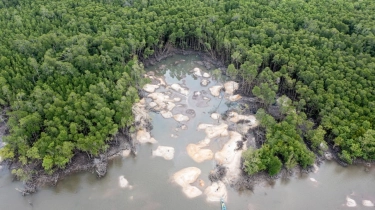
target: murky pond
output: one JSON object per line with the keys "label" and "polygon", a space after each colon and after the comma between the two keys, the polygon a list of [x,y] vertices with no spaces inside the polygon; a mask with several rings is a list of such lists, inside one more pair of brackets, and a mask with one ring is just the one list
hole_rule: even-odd
{"label": "murky pond", "polygon": [[[218,97],[213,97],[210,93],[209,88],[218,84],[215,80],[211,79],[209,84],[205,87],[200,84],[203,77],[192,76],[191,70],[198,66],[205,72],[211,73],[196,62],[202,60],[197,54],[187,56],[173,56],[148,69],[154,71],[156,76],[164,76],[165,82],[170,85],[175,83],[190,88],[187,95],[172,93],[171,97],[178,97],[182,100],[173,108],[175,116],[179,111],[190,117],[188,121],[178,122],[174,118],[165,119],[160,113],[150,112],[153,128],[151,132],[152,137],[156,139],[156,144],[139,144],[137,157],[117,157],[110,162],[107,175],[103,178],[98,180],[94,174],[85,172],[71,176],[60,182],[54,187],[47,187],[30,196],[23,197],[15,188],[22,188],[22,183],[14,182],[6,169],[0,169],[0,210],[15,209],[61,210],[72,209],[121,209],[150,210],[169,209],[173,210],[210,209],[215,210],[220,209],[219,202],[207,202],[205,193],[194,198],[188,198],[183,192],[181,187],[172,181],[172,177],[176,172],[187,167],[197,167],[202,171],[198,178],[203,181],[204,186],[200,186],[196,180],[192,185],[202,191],[211,184],[208,178],[208,174],[216,165],[215,158],[198,163],[191,158],[186,149],[187,145],[191,143],[196,144],[207,136],[204,131],[196,128],[202,123],[218,125],[218,120],[214,120],[210,116],[212,112],[222,113],[237,106],[237,103]],[[275,209],[281,210],[300,209],[347,209],[347,197],[353,199],[357,205],[354,209],[368,209],[362,203],[363,199],[375,202],[375,168],[365,172],[364,167],[354,166],[344,168],[333,162],[324,162],[315,173],[287,179],[280,179],[269,185],[255,186],[254,191],[238,192],[227,186],[227,208],[239,210],[254,209],[264,210]],[[151,152],[159,146],[173,147],[175,151],[173,159],[167,160],[161,157],[154,157]],[[207,148],[215,152],[219,151],[224,145],[226,140],[220,137],[212,139]],[[119,176],[123,176],[129,181],[129,187],[121,188],[119,184]],[[155,92],[173,91],[168,88],[162,87]],[[185,111],[194,109],[195,113]]]}

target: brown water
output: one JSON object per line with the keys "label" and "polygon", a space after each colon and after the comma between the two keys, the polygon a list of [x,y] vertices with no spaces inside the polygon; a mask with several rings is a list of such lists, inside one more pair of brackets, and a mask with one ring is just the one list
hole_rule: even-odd
{"label": "brown water", "polygon": [[[188,143],[196,143],[205,137],[204,132],[196,129],[199,123],[216,123],[216,121],[210,118],[210,113],[220,104],[217,112],[222,113],[231,107],[236,106],[236,103],[220,102],[220,99],[210,96],[208,88],[216,83],[212,81],[208,87],[200,87],[200,80],[189,75],[188,71],[198,66],[192,62],[201,59],[195,55],[188,56],[175,56],[160,63],[167,65],[167,70],[159,72],[164,75],[168,84],[185,82],[186,86],[190,89],[187,99],[183,99],[188,108],[196,110],[196,117],[187,122],[188,129],[176,131],[178,124],[174,119],[165,119],[156,113],[151,113],[153,128],[151,133],[158,143],[154,145],[148,144],[139,146],[139,151],[137,157],[118,157],[110,162],[107,175],[100,180],[93,174],[85,172],[71,176],[62,181],[58,182],[57,186],[41,189],[34,195],[23,197],[14,188],[22,188],[22,182],[13,182],[9,172],[5,169],[0,169],[0,210],[12,209],[17,210],[29,209],[48,210],[85,209],[89,210],[114,209],[159,210],[163,209],[180,210],[216,210],[220,209],[219,203],[212,203],[206,202],[204,194],[196,198],[188,199],[182,192],[181,187],[171,182],[171,177],[174,173],[183,168],[193,166],[200,168],[202,172],[199,178],[209,185],[208,172],[216,166],[214,160],[196,163],[186,154],[186,147]],[[357,202],[357,206],[351,209],[368,209],[369,207],[362,206],[362,199],[375,201],[375,169],[370,169],[367,173],[363,167],[355,166],[344,168],[333,162],[324,162],[316,173],[312,173],[304,176],[278,180],[268,185],[255,187],[254,191],[240,192],[235,191],[228,186],[227,209],[243,210],[250,209],[265,210],[278,209],[282,210],[299,209],[310,210],[323,209],[347,209],[345,202],[348,195]],[[165,160],[159,157],[152,157],[150,152],[159,145],[175,147],[175,156],[173,160]],[[211,99],[206,107],[197,107],[197,101],[192,100],[192,92],[202,90],[206,90]],[[134,188],[120,188],[118,178],[122,174]],[[211,143],[211,148],[214,152],[223,146],[224,142],[217,140]],[[187,61],[174,66],[175,61],[183,59]],[[153,70],[158,69],[158,65],[149,69]],[[171,134],[179,135],[172,139]],[[309,179],[313,178],[318,182],[314,182]]]}

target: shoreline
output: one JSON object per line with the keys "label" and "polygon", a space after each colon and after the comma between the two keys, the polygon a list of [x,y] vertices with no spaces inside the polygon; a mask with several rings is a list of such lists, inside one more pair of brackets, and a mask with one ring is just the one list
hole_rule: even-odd
{"label": "shoreline", "polygon": [[[108,143],[109,149],[96,157],[88,157],[84,152],[77,152],[73,157],[65,169],[58,169],[51,175],[45,173],[42,168],[38,167],[37,164],[32,168],[37,170],[33,177],[25,183],[24,189],[18,190],[24,195],[35,193],[39,187],[48,185],[52,186],[56,185],[58,181],[62,180],[66,177],[79,172],[88,171],[92,173],[96,173],[99,178],[106,175],[108,160],[116,156],[120,155],[121,151],[130,150],[135,156],[136,150],[134,143],[134,138],[126,135],[119,131],[119,133]],[[269,176],[266,172],[262,172],[249,176],[241,169],[242,173],[236,182],[230,185],[237,191],[246,190],[244,189],[251,190],[256,186],[260,186],[264,183],[276,180],[285,177],[295,177],[299,174],[303,173],[307,174],[313,172],[314,168],[313,166],[303,169],[297,165],[294,169],[289,169],[283,168],[276,176]],[[195,54],[200,55],[204,63],[210,63],[207,65],[218,66],[224,75],[225,71],[225,68],[222,62],[210,57],[207,53],[191,50],[184,50],[171,47],[165,53],[158,56],[155,55],[141,62],[147,67],[151,65],[156,65],[162,60],[177,55],[188,55]],[[10,171],[13,169],[21,168],[19,162],[3,161],[0,165],[7,165]],[[343,166],[348,166],[339,160],[336,153],[330,147],[329,151],[332,156],[332,160]],[[256,100],[252,101],[253,98],[245,97],[240,100],[247,104],[251,104],[256,109]],[[352,165],[368,165],[375,161],[354,160]],[[315,153],[316,157],[315,164],[319,166],[322,162],[327,159],[323,156],[319,156]],[[151,126],[146,126],[147,131]],[[3,134],[6,134],[7,129],[5,129]],[[243,158],[240,163],[242,167]],[[141,89],[140,95],[144,92]],[[32,166],[32,164],[24,167]],[[239,92],[242,92],[240,88]]]}

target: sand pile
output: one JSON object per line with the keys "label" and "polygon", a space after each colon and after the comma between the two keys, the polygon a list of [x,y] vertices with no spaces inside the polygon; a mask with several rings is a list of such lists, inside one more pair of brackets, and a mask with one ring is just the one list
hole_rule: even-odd
{"label": "sand pile", "polygon": [[223,87],[222,85],[215,85],[217,86],[213,86],[209,88],[210,92],[213,96],[218,97],[220,94],[220,92]]}
{"label": "sand pile", "polygon": [[212,113],[211,116],[212,119],[218,120],[220,118],[220,114],[216,113]]}
{"label": "sand pile", "polygon": [[241,120],[245,121],[249,121],[252,125],[256,125],[257,123],[256,119],[254,115],[241,115],[235,112],[231,112],[228,114],[229,120],[230,121],[236,123],[240,121]]}
{"label": "sand pile", "polygon": [[159,85],[158,85],[147,84],[143,86],[143,90],[144,90],[149,93],[153,93],[155,90],[159,88]]}
{"label": "sand pile", "polygon": [[239,88],[239,84],[237,82],[231,81],[229,81],[224,84],[225,93],[230,95],[234,95],[232,94]]}
{"label": "sand pile", "polygon": [[157,149],[152,151],[152,155],[155,156],[162,157],[167,160],[169,160],[173,159],[175,151],[173,147],[162,146],[158,146]]}
{"label": "sand pile", "polygon": [[213,152],[209,149],[202,149],[208,145],[209,144],[189,144],[187,147],[187,152],[190,157],[196,162],[200,163],[206,160],[211,160],[213,157]]}
{"label": "sand pile", "polygon": [[215,153],[215,160],[220,164],[226,167],[227,167],[227,171],[226,175],[227,179],[231,182],[236,180],[241,173],[241,168],[240,170],[242,151],[246,150],[246,146],[244,143],[242,148],[238,148],[237,143],[238,141],[242,141],[242,135],[236,132],[233,131],[229,132],[230,136],[230,137],[229,141],[225,144],[221,150]]}
{"label": "sand pile", "polygon": [[207,198],[205,199],[210,202],[216,202],[220,201],[221,197],[225,202],[227,199],[227,191],[226,187],[224,183],[220,181],[216,182],[213,182],[211,186],[209,186],[205,189],[204,194],[206,194]]}
{"label": "sand pile", "polygon": [[189,92],[187,88],[184,88],[180,86],[181,85],[174,83],[176,84],[172,84],[170,87],[174,90],[182,94],[183,95],[187,96]]}
{"label": "sand pile", "polygon": [[124,176],[119,176],[119,185],[121,188],[125,188],[129,186],[129,182],[127,180]]}
{"label": "sand pile", "polygon": [[372,201],[368,200],[362,200],[362,205],[368,207],[374,207],[374,203]]}
{"label": "sand pile", "polygon": [[202,77],[202,74],[201,69],[196,67],[196,68],[193,69],[193,75],[197,76],[198,77]]}
{"label": "sand pile", "polygon": [[183,188],[183,192],[190,198],[193,198],[198,196],[202,194],[202,191],[197,188],[197,187],[189,185],[194,182],[195,182],[201,173],[201,171],[199,168],[193,167],[187,167],[189,168],[185,168],[177,172],[173,175],[173,178],[174,182],[175,182]]}
{"label": "sand pile", "polygon": [[176,121],[181,122],[188,121],[189,119],[189,117],[181,114],[176,114],[178,115],[174,115],[173,117]]}
{"label": "sand pile", "polygon": [[136,135],[136,139],[141,143],[157,143],[157,141],[153,138],[151,136],[149,132],[143,129],[139,130],[138,130]]}
{"label": "sand pile", "polygon": [[223,123],[219,125],[205,124],[199,124],[198,126],[198,130],[203,130],[204,128],[206,135],[206,137],[210,139],[217,137],[229,136],[228,135],[228,125]]}
{"label": "sand pile", "polygon": [[240,100],[242,97],[241,95],[237,94],[235,95],[229,96],[228,99],[233,102],[236,101]]}
{"label": "sand pile", "polygon": [[202,79],[200,83],[202,86],[207,86],[210,82],[210,81],[206,79]]}

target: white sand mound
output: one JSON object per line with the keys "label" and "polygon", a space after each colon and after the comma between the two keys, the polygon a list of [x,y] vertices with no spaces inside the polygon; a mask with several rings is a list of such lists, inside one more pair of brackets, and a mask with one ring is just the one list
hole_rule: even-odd
{"label": "white sand mound", "polygon": [[196,67],[196,68],[193,69],[194,74],[193,72],[193,74],[198,77],[201,77],[202,76],[201,69]]}
{"label": "white sand mound", "polygon": [[211,139],[217,137],[229,136],[228,135],[228,125],[223,123],[222,124],[215,126],[210,126],[205,129],[206,136]]}
{"label": "white sand mound", "polygon": [[196,180],[199,176],[201,174],[201,170],[199,168],[195,167],[187,167],[189,168],[185,168],[175,173],[173,176],[174,181],[181,186],[185,186],[192,183],[196,181]]}
{"label": "white sand mound", "polygon": [[230,140],[225,144],[221,150],[215,153],[215,159],[218,163],[223,165],[223,166],[227,167],[227,172],[226,176],[229,182],[230,181],[231,182],[236,180],[241,173],[241,168],[240,170],[242,152],[246,149],[246,145],[243,145],[243,147],[237,150],[237,141],[241,141],[242,139],[242,135],[237,132],[235,132],[231,131],[230,133],[229,131],[230,136]]}
{"label": "white sand mound", "polygon": [[310,180],[311,181],[315,183],[319,183],[318,182],[315,178],[309,178]]}
{"label": "white sand mound", "polygon": [[194,91],[193,95],[196,96],[202,95],[201,94],[201,92],[199,91]]}
{"label": "white sand mound", "polygon": [[155,92],[150,94],[146,97],[148,97],[154,100],[152,101],[158,105],[156,106],[154,106],[156,110],[161,110],[166,108],[167,104],[167,102],[172,101],[169,98],[169,96],[159,92]]}
{"label": "white sand mound", "polygon": [[162,146],[158,146],[156,150],[153,150],[152,155],[155,156],[163,157],[164,159],[169,160],[173,159],[175,151],[173,147]]}
{"label": "white sand mound", "polygon": [[357,206],[356,201],[352,199],[347,196],[346,199],[347,203],[346,201],[346,204],[348,207],[353,207]]}
{"label": "white sand mound", "polygon": [[237,82],[231,81],[229,81],[224,84],[225,92],[226,93],[230,95],[232,95],[236,89],[237,90],[239,88],[239,84]]}
{"label": "white sand mound", "polygon": [[185,187],[183,187],[182,192],[183,190],[183,194],[184,192],[186,196],[187,194],[187,197],[192,198],[199,196],[202,194],[202,191],[196,187],[194,186],[188,185]]}
{"label": "white sand mound", "polygon": [[152,93],[157,89],[159,88],[159,85],[158,85],[147,84],[143,86],[143,90],[145,90],[147,92]]}
{"label": "white sand mound", "polygon": [[163,118],[169,119],[167,118],[172,118],[173,116],[173,114],[169,111],[162,110],[161,112],[160,110],[160,114],[164,117]]}
{"label": "white sand mound", "polygon": [[211,160],[213,157],[213,152],[209,149],[201,149],[207,145],[193,144],[189,144],[187,147],[187,152],[188,154],[195,162],[200,163],[206,160]]}
{"label": "white sand mound", "polygon": [[211,116],[211,118],[216,120],[220,118],[220,114],[216,113],[212,113]]}
{"label": "white sand mound", "polygon": [[131,150],[130,149],[126,149],[122,151],[121,154],[123,157],[128,157],[130,154]]}
{"label": "white sand mound", "polygon": [[122,188],[124,188],[128,187],[129,183],[126,178],[122,175],[120,176],[119,177],[119,186]]}
{"label": "white sand mound", "polygon": [[210,74],[205,72],[204,74],[203,72],[203,77],[205,78],[209,78],[210,76]]}
{"label": "white sand mound", "polygon": [[362,200],[362,205],[368,207],[374,207],[374,203],[372,201],[368,200]]}
{"label": "white sand mound", "polygon": [[176,121],[181,122],[190,120],[189,119],[189,117],[181,114],[176,114],[178,115],[174,115],[173,117]]}
{"label": "white sand mound", "polygon": [[157,106],[157,104],[156,103],[152,101],[152,102],[149,103],[149,107],[151,107],[152,108]]}
{"label": "white sand mound", "polygon": [[207,198],[206,200],[210,202],[216,202],[220,201],[221,197],[225,202],[227,199],[227,191],[226,187],[224,183],[220,181],[212,183],[212,185],[207,187],[204,192],[206,194]]}
{"label": "white sand mound", "polygon": [[230,96],[229,95],[229,100],[233,102],[236,101],[240,100],[240,99],[243,97],[238,94]]}
{"label": "white sand mound", "polygon": [[193,167],[187,167],[189,168],[185,168],[177,172],[173,175],[173,179],[178,185],[182,186],[183,190],[183,191],[189,198],[193,198],[198,196],[202,194],[202,192],[197,188],[190,185],[191,183],[195,182],[198,177],[201,173],[201,171],[199,168]]}
{"label": "white sand mound", "polygon": [[203,130],[209,127],[212,127],[214,125],[210,124],[206,124],[203,123],[199,124],[197,129],[199,130]]}
{"label": "white sand mound", "polygon": [[223,87],[222,85],[216,85],[218,86],[213,86],[209,88],[210,91],[213,96],[218,97],[220,94],[220,92]]}
{"label": "white sand mound", "polygon": [[170,111],[174,110],[173,109],[176,105],[175,104],[171,102],[167,102],[167,104],[166,109]]}
{"label": "white sand mound", "polygon": [[156,77],[157,80],[159,80],[159,84],[160,86],[164,86],[164,87],[168,85],[166,83],[164,79],[165,78],[160,77]]}
{"label": "white sand mound", "polygon": [[210,82],[210,81],[206,79],[202,79],[200,83],[202,86],[207,86]]}
{"label": "white sand mound", "polygon": [[251,124],[256,125],[257,123],[257,121],[254,115],[250,115],[246,116],[247,115],[241,115],[235,112],[231,112],[227,115],[229,116],[229,120],[232,122],[236,123],[241,120],[250,121]]}
{"label": "white sand mound", "polygon": [[177,102],[181,101],[181,98],[177,97],[175,98],[173,98],[174,103],[175,102]]}
{"label": "white sand mound", "polygon": [[153,138],[151,136],[149,132],[145,130],[142,129],[137,131],[136,139],[141,143],[157,143],[157,141]]}
{"label": "white sand mound", "polygon": [[183,95],[187,96],[189,92],[188,89],[182,87],[178,84],[174,83],[176,84],[172,84],[171,87],[172,89],[182,94]]}

